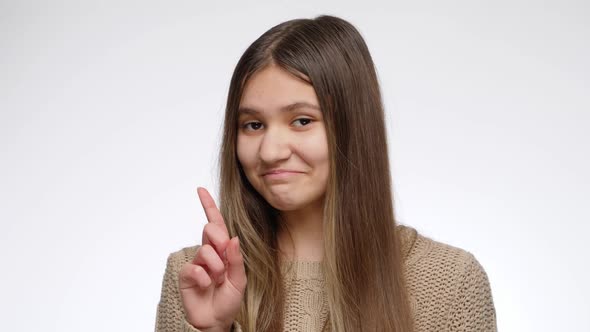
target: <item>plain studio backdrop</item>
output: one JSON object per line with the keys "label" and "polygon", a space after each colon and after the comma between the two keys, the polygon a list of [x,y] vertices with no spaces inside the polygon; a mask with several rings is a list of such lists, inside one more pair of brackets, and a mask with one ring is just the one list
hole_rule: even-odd
{"label": "plain studio backdrop", "polygon": [[1,256],[0,319],[3,331],[152,331],[168,253],[199,243],[206,219],[196,193],[197,186],[207,187],[217,199],[217,160],[225,102],[232,70],[246,47],[268,29],[284,20],[328,14],[348,19],[364,35],[377,68],[386,110],[395,205],[398,220],[431,238],[471,251],[485,268],[490,278],[500,331],[590,331],[589,212],[590,126],[590,5],[587,1],[447,1],[329,2],[281,1],[218,3],[198,1],[2,1],[0,7],[0,249]]}

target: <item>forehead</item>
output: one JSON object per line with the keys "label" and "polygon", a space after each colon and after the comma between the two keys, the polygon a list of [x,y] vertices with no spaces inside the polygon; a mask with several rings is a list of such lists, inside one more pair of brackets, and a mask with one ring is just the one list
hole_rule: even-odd
{"label": "forehead", "polygon": [[245,110],[278,111],[282,110],[293,109],[293,105],[303,107],[314,108],[314,105],[319,111],[319,103],[313,86],[285,70],[275,65],[271,65],[254,74],[245,84],[240,103],[240,109]]}

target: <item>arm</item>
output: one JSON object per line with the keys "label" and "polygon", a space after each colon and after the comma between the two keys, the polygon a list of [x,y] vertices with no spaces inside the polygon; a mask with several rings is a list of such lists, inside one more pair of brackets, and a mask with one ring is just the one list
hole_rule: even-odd
{"label": "arm", "polygon": [[170,254],[167,259],[166,269],[164,275],[162,283],[161,294],[157,309],[155,332],[199,332],[193,327],[186,321],[182,307],[177,281],[180,263],[174,254]]}
{"label": "arm", "polygon": [[[157,308],[155,328],[155,332],[202,332],[190,324],[186,319],[180,296],[178,284],[178,274],[183,262],[179,254],[172,253],[168,257],[165,272],[163,278],[160,299]],[[231,331],[238,332],[242,332],[239,325],[236,321],[232,327]]]}

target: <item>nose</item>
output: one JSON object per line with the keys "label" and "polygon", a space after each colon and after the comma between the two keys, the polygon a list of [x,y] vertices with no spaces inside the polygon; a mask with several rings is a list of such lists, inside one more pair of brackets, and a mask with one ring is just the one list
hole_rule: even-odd
{"label": "nose", "polygon": [[259,158],[263,163],[272,165],[289,158],[292,152],[290,146],[289,133],[277,127],[273,128],[269,126],[263,137],[259,149]]}

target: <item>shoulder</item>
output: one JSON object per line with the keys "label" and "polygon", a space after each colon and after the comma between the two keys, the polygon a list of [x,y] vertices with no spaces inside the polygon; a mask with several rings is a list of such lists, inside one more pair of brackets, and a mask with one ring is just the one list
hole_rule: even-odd
{"label": "shoulder", "polygon": [[409,284],[424,284],[437,283],[439,287],[451,287],[457,283],[460,279],[468,278],[472,275],[481,275],[486,273],[484,269],[475,256],[470,252],[464,249],[432,239],[417,232],[414,228],[401,225],[398,226],[406,270]]}
{"label": "shoulder", "polygon": [[473,254],[467,250],[442,242],[435,240],[420,233],[413,228],[408,226],[400,225],[397,230],[400,237],[402,250],[404,254],[405,265],[409,268],[419,265],[431,265],[434,269],[438,267],[449,273],[464,271],[466,267],[473,265],[477,265],[481,266]]}
{"label": "shoulder", "polygon": [[470,323],[474,321],[490,328],[485,330],[495,330],[495,313],[489,281],[486,271],[475,256],[467,250],[441,242],[437,241],[418,233],[415,229],[405,226],[400,226],[405,228],[400,232],[402,245],[406,254],[405,259],[406,277],[412,306],[415,311],[418,324],[424,323],[437,325],[442,329],[448,329],[450,325]]}

